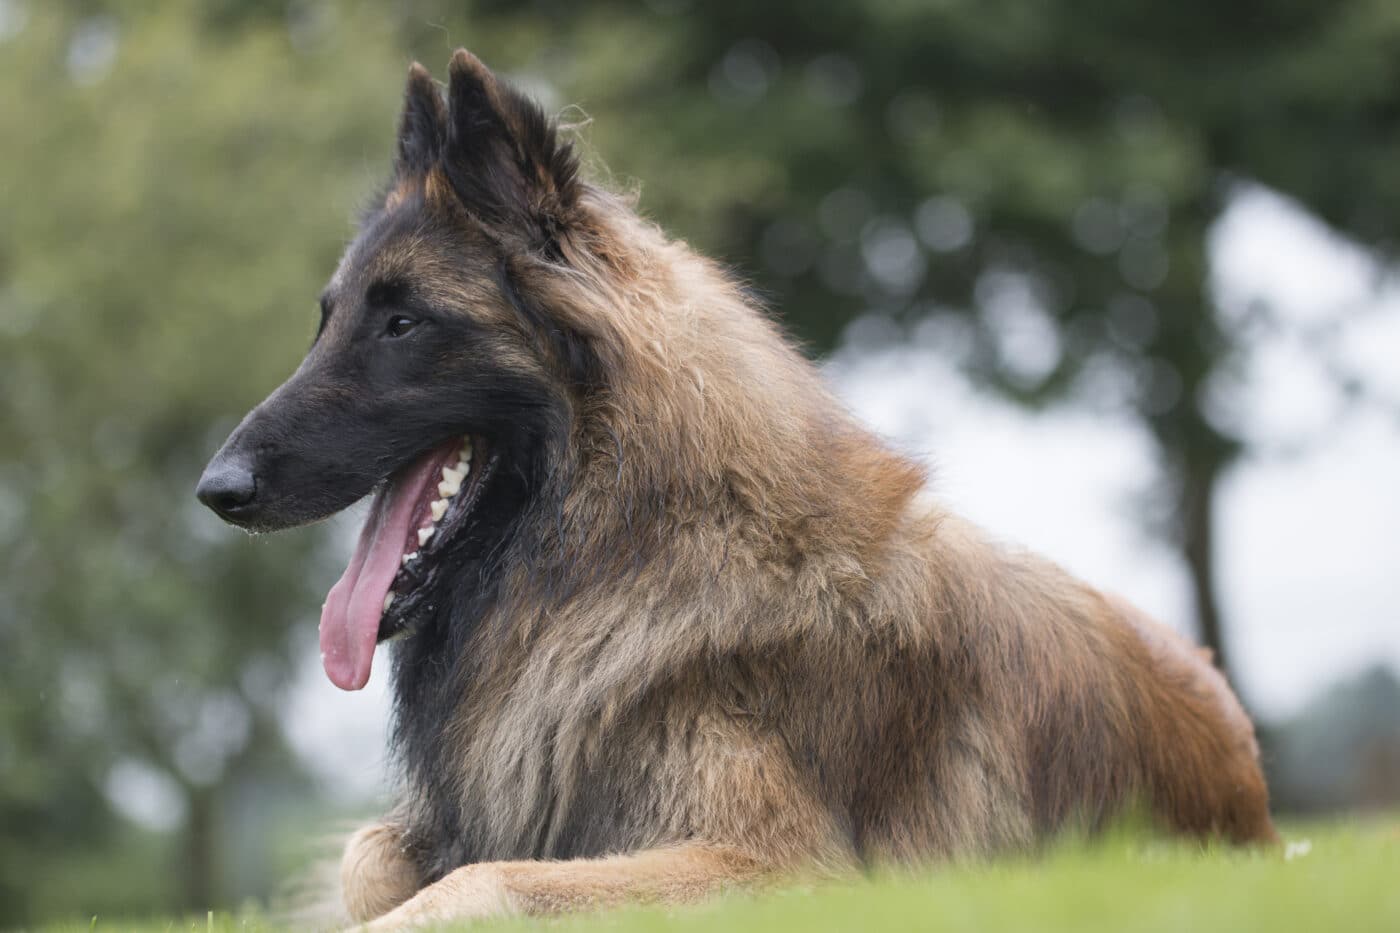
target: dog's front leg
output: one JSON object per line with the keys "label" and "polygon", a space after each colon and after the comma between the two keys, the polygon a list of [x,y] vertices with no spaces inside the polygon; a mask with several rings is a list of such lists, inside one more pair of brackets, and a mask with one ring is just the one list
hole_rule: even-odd
{"label": "dog's front leg", "polygon": [[405,850],[404,836],[401,830],[391,824],[377,823],[359,829],[347,841],[341,863],[341,885],[343,906],[352,920],[360,924],[383,914],[408,900],[422,886],[418,869]]}
{"label": "dog's front leg", "polygon": [[729,847],[689,843],[630,854],[593,859],[480,863],[459,868],[367,926],[368,931],[393,930],[512,914],[551,914],[631,903],[689,903],[728,887],[752,885],[771,872],[768,866]]}

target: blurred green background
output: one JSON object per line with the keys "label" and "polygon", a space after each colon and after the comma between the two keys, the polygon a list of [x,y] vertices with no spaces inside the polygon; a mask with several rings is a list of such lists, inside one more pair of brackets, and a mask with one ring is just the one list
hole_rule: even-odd
{"label": "blurred green background", "polygon": [[[387,170],[402,79],[414,58],[441,76],[452,47],[465,44],[574,125],[595,177],[640,193],[643,211],[743,274],[817,355],[846,344],[851,320],[878,320],[880,340],[897,343],[931,320],[959,336],[957,366],[983,390],[1031,407],[1094,400],[1109,373],[1115,410],[1141,424],[1155,447],[1154,503],[1141,519],[1184,560],[1199,634],[1228,667],[1251,645],[1230,640],[1215,575],[1219,483],[1251,445],[1249,426],[1229,417],[1232,380],[1253,342],[1293,326],[1262,303],[1226,316],[1211,285],[1210,232],[1242,183],[1279,191],[1388,268],[1400,226],[1400,6],[1385,0],[1265,0],[1081,3],[1064,0],[853,0],[844,4],[707,2],[133,2],[0,0],[0,641],[0,927],[52,918],[223,907],[270,896],[340,813],[286,740],[287,689],[314,640],[311,618],[335,572],[333,533],[322,527],[258,540],[229,531],[200,509],[190,493],[204,462],[239,416],[292,370],[314,331],[314,298],[352,232],[352,217]],[[1264,731],[1279,807],[1320,811],[1400,802],[1400,686],[1382,667]],[[1349,408],[1375,410],[1398,426],[1397,403],[1337,350],[1349,310],[1318,314],[1300,339]],[[1035,353],[1008,350],[1006,287],[1027,295]],[[121,800],[154,800],[141,820]],[[1396,552],[1362,557],[1400,568]]]}

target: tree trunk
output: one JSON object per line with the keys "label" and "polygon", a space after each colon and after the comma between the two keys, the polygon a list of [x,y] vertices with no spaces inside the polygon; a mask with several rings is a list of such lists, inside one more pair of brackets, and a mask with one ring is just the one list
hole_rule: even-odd
{"label": "tree trunk", "polygon": [[1222,464],[1211,459],[1201,459],[1185,464],[1181,491],[1182,521],[1182,550],[1190,571],[1200,642],[1213,652],[1215,663],[1233,684],[1235,680],[1223,636],[1221,613],[1218,602],[1214,558],[1214,509],[1218,483],[1222,470]]}
{"label": "tree trunk", "polygon": [[178,874],[180,881],[180,896],[183,908],[200,913],[214,908],[217,898],[217,804],[215,787],[186,783],[188,807],[184,842]]}

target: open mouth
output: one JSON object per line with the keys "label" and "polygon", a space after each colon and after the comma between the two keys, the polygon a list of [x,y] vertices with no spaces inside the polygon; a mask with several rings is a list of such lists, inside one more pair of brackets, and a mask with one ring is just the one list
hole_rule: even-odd
{"label": "open mouth", "polygon": [[438,558],[467,523],[495,463],[481,438],[463,437],[438,446],[390,476],[374,495],[371,509],[347,569],[329,593],[321,613],[320,638],[323,664],[330,680],[344,690],[358,690],[368,682],[376,643],[408,632],[428,584],[438,572]]}

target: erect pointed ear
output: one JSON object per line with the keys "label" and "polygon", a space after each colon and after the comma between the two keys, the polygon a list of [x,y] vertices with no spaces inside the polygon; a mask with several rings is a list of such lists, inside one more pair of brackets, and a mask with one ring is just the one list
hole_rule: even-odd
{"label": "erect pointed ear", "polygon": [[537,246],[546,246],[561,235],[577,198],[578,164],[568,144],[559,142],[557,130],[536,103],[498,79],[486,66],[464,48],[455,51],[450,66],[447,141],[443,161],[451,184],[464,205],[483,220],[531,236]]}
{"label": "erect pointed ear", "polygon": [[425,173],[440,159],[447,137],[447,111],[441,92],[428,71],[415,61],[410,68],[405,92],[403,112],[400,118],[396,159],[396,172],[401,177]]}

